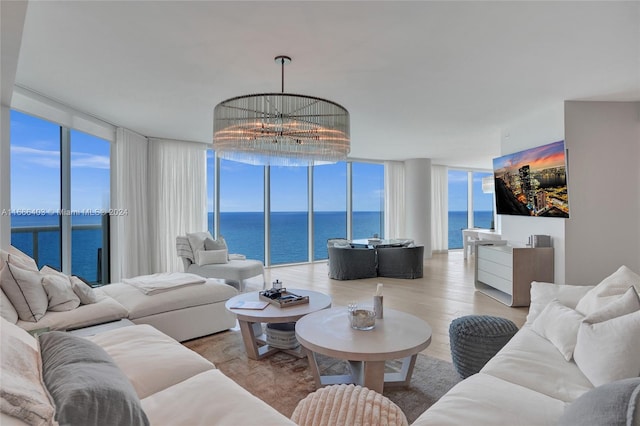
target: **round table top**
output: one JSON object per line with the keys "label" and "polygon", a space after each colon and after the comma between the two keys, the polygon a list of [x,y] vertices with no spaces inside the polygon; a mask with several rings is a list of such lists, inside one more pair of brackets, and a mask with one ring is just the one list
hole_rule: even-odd
{"label": "round table top", "polygon": [[377,361],[399,359],[418,353],[428,347],[431,341],[432,330],[428,323],[418,317],[396,310],[385,308],[383,319],[376,319],[375,329],[364,331],[352,329],[348,318],[347,307],[336,307],[307,315],[298,321],[295,327],[297,340],[306,348],[314,352],[335,358],[356,361]]}
{"label": "round table top", "polygon": [[287,288],[287,291],[302,296],[309,296],[309,303],[300,304],[281,308],[272,304],[261,310],[237,309],[229,308],[239,301],[260,301],[259,295],[259,291],[240,294],[228,300],[225,304],[225,308],[236,315],[239,320],[251,322],[276,323],[293,322],[310,313],[325,309],[331,307],[331,297],[325,294],[319,292],[299,289]]}

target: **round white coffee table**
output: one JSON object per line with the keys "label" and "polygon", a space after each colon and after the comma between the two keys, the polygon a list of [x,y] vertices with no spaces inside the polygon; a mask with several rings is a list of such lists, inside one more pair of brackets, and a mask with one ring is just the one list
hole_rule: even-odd
{"label": "round white coffee table", "polygon": [[[384,308],[384,319],[377,319],[373,330],[363,331],[352,329],[349,322],[346,307],[337,307],[309,314],[298,321],[295,328],[297,339],[307,351],[309,362],[317,387],[339,383],[354,383],[382,393],[384,386],[408,386],[418,353],[428,347],[431,341],[432,330],[428,323],[418,317],[396,310]],[[349,360],[352,375],[322,376],[319,371],[315,354],[320,354],[339,359]],[[399,373],[384,373],[386,360],[403,359],[403,364]]]}
{"label": "round white coffee table", "polygon": [[261,310],[239,309],[230,308],[240,301],[260,301],[259,291],[240,294],[228,300],[225,304],[226,309],[236,315],[240,328],[247,354],[250,359],[257,360],[279,351],[291,353],[295,355],[295,351],[272,347],[256,337],[253,327],[253,323],[281,323],[294,322],[308,314],[331,307],[331,297],[323,293],[307,290],[287,288],[289,292],[302,296],[309,296],[309,303],[290,306],[281,308],[272,304]]}

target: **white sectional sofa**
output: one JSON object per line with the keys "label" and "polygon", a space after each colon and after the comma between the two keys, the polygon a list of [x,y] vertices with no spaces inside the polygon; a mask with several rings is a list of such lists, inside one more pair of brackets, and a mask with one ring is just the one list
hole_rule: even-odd
{"label": "white sectional sofa", "polygon": [[[619,424],[631,426],[640,426],[640,312],[640,277],[623,267],[603,282],[616,285],[572,286],[533,282],[531,292],[532,302],[525,326],[480,371],[459,383],[414,422],[413,426],[476,425],[610,425]],[[632,386],[622,402],[609,400],[624,386]]]}
{"label": "white sectional sofa", "polygon": [[[60,333],[54,338],[73,341],[87,339],[106,351],[115,364],[115,375],[124,374],[128,382],[121,389],[111,384],[96,383],[95,388],[80,390],[54,374],[45,360],[50,359],[47,345],[39,347],[35,338],[22,329],[1,318],[0,335],[2,343],[2,364],[3,390],[0,419],[2,426],[33,424],[50,424],[55,409],[57,417],[71,415],[80,420],[70,423],[87,425],[110,424],[193,425],[285,425],[294,423],[254,396],[217,370],[213,364],[149,325],[137,325],[110,330],[88,338],[73,336],[67,333]],[[97,368],[82,368],[71,349],[55,357],[55,362],[64,364],[75,373],[71,381],[90,380]],[[148,422],[139,419],[132,421],[129,411],[143,412]],[[116,413],[121,408],[116,401],[126,400],[127,413]],[[49,400],[44,390],[46,386],[53,399]],[[44,370],[45,382],[41,381],[40,368]],[[126,393],[131,384],[135,392]],[[83,356],[81,363],[91,362]],[[107,405],[94,401],[110,401]],[[70,408],[69,400],[76,406]]]}
{"label": "white sectional sofa", "polygon": [[[96,302],[83,304],[68,310],[54,311],[47,303],[47,294],[40,283],[45,275],[51,274],[69,278],[64,275],[52,270],[44,272],[38,270],[34,260],[12,247],[9,252],[1,251],[3,261],[0,265],[0,313],[2,317],[29,331],[42,329],[57,330],[66,330],[85,327],[126,318],[137,324],[150,324],[178,341],[183,341],[222,331],[235,326],[235,316],[224,308],[225,302],[239,292],[219,279],[204,279],[204,283],[180,287],[150,295],[145,294],[134,286],[123,283],[115,283],[91,290],[87,287],[84,291],[91,292]],[[42,315],[34,316],[37,321],[20,319],[10,299],[5,292],[11,290],[7,287],[7,281],[12,282],[16,279],[27,291],[27,299],[34,299],[36,304],[44,303],[44,309],[40,308]],[[10,256],[13,273],[8,273],[6,264]],[[23,295],[14,288],[14,299]],[[25,274],[22,278],[15,274]]]}

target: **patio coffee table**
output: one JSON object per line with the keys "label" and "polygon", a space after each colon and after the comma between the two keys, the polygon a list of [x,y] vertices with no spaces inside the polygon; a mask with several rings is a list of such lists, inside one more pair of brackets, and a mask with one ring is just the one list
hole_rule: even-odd
{"label": "patio coffee table", "polygon": [[331,296],[318,292],[300,289],[286,288],[292,293],[303,296],[309,296],[309,303],[295,305],[281,308],[271,304],[261,310],[257,310],[230,308],[240,301],[259,301],[259,291],[240,294],[228,300],[225,304],[226,309],[236,315],[240,328],[247,354],[250,359],[258,360],[281,350],[300,357],[300,351],[271,347],[264,341],[257,338],[253,327],[254,323],[282,323],[295,322],[307,314],[331,307]]}
{"label": "patio coffee table", "polygon": [[[418,317],[396,310],[384,308],[384,319],[376,319],[374,329],[366,331],[352,329],[349,322],[346,307],[337,307],[309,314],[296,323],[296,336],[298,340],[307,351],[309,362],[317,387],[340,383],[354,383],[382,393],[384,386],[408,386],[418,353],[428,347],[431,341],[432,330],[428,323]],[[348,360],[351,367],[352,375],[321,375],[317,365],[316,353],[339,359]],[[385,373],[385,360],[403,359],[402,367],[399,373]]]}

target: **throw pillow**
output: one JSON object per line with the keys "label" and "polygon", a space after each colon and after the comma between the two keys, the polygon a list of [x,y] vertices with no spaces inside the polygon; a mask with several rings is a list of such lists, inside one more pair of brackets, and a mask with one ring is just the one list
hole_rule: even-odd
{"label": "throw pillow", "polygon": [[82,305],[92,304],[98,302],[100,299],[96,293],[93,288],[80,278],[76,276],[71,276],[70,279],[72,287],[74,292],[79,298]]}
{"label": "throw pillow", "polygon": [[38,269],[36,262],[31,257],[19,250],[12,246],[10,246],[8,251],[0,250],[0,259],[3,263],[8,262],[21,268],[34,271],[37,271]]}
{"label": "throw pillow", "polygon": [[142,409],[140,401],[131,383],[109,355],[98,345],[84,338],[66,333],[53,331],[39,335],[44,379],[47,388],[56,403],[56,419],[60,424],[79,425],[149,425],[148,418]]}
{"label": "throw pillow", "polygon": [[591,324],[585,321],[580,325],[574,355],[575,362],[581,371],[594,386],[598,386],[618,380],[640,376],[640,318],[640,310],[636,312],[598,323]]}
{"label": "throw pillow", "polygon": [[196,254],[196,260],[198,265],[201,266],[212,264],[221,264],[228,263],[228,252],[225,248],[224,250],[207,250],[201,251]]}
{"label": "throw pillow", "polygon": [[2,392],[0,392],[0,410],[4,413],[17,418],[28,424],[39,425],[48,425],[53,423],[55,409],[43,384],[41,372],[41,362],[35,340],[25,331],[3,319],[1,321],[0,345],[2,352],[0,359],[0,368],[2,372]]}
{"label": "throw pillow", "polygon": [[42,318],[46,312],[48,305],[48,300],[47,295],[41,283],[42,275],[37,271],[22,269],[8,262],[0,273],[0,286],[11,302],[17,312],[20,319],[24,321],[36,322]]}
{"label": "throw pillow", "polygon": [[629,287],[634,286],[639,293],[640,291],[640,275],[635,273],[625,266],[621,266],[618,270],[603,280],[594,288],[585,295],[577,304],[576,310],[585,315],[589,315],[594,312],[603,307],[608,303],[624,293]]}
{"label": "throw pillow", "polygon": [[69,277],[65,275],[60,276],[48,274],[43,276],[42,281],[42,285],[47,294],[48,300],[48,310],[58,312],[73,310],[80,305],[80,300],[73,290]]}
{"label": "throw pillow", "polygon": [[599,386],[581,396],[568,405],[559,421],[559,426],[589,425],[594,426],[632,426],[640,424],[640,378],[630,378]]}
{"label": "throw pillow", "polygon": [[204,249],[208,251],[211,250],[221,250],[228,249],[225,239],[221,236],[219,238],[215,240],[211,238],[207,237],[204,242]]}
{"label": "throw pillow", "polygon": [[630,287],[622,296],[610,302],[602,308],[586,317],[585,321],[592,324],[602,322],[640,310],[640,298],[634,288]]}
{"label": "throw pillow", "polygon": [[531,285],[531,302],[526,322],[530,325],[548,304],[551,300],[556,299],[564,305],[574,310],[578,302],[587,292],[594,288],[594,286],[577,286],[533,281]]}
{"label": "throw pillow", "polygon": [[17,312],[4,292],[0,288],[0,316],[13,324],[16,324],[19,318]]}
{"label": "throw pillow", "polygon": [[556,298],[549,303],[532,324],[532,327],[534,331],[551,342],[559,351],[567,361],[571,361],[577,340],[578,330],[584,317],[576,311],[561,304]]}
{"label": "throw pillow", "polygon": [[189,241],[189,243],[194,254],[196,257],[198,251],[205,250],[205,240],[208,238],[214,240],[209,231],[202,232],[188,233],[186,235]]}

